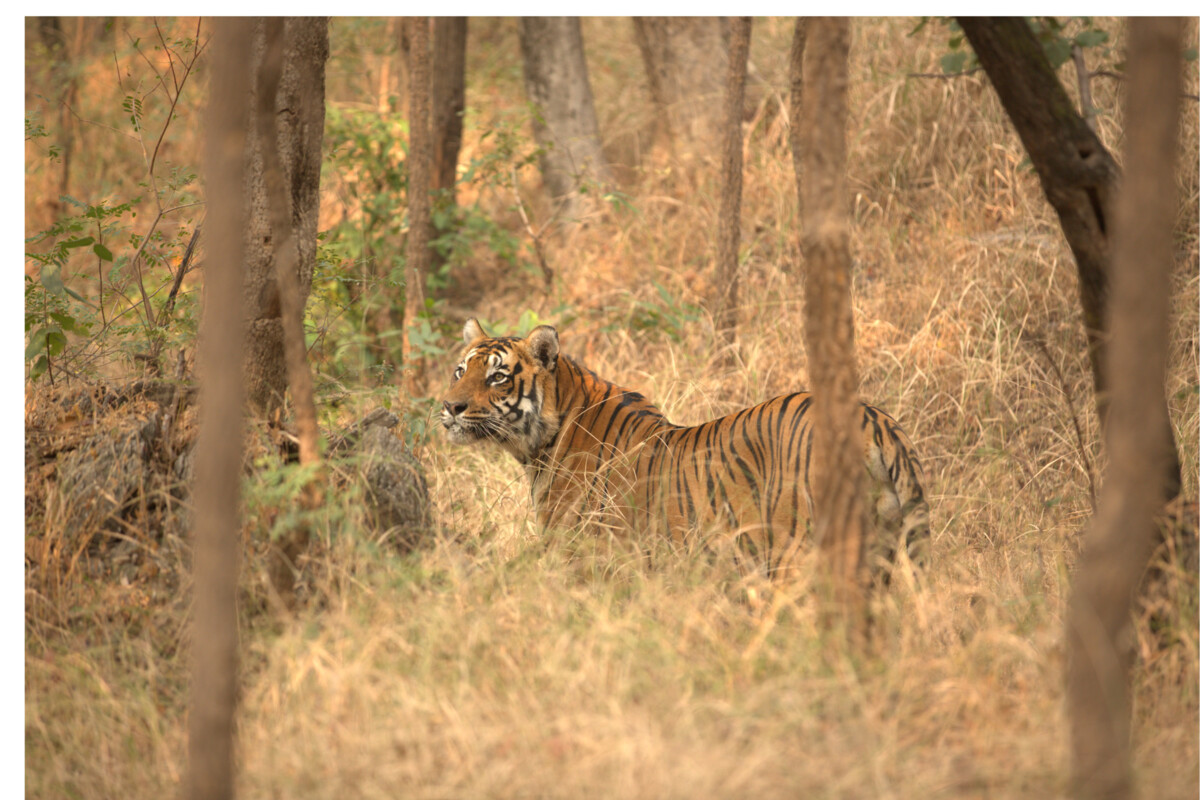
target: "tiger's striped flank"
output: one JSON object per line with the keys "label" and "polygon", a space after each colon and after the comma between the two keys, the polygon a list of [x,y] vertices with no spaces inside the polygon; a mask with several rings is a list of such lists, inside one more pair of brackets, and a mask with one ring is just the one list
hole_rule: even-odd
{"label": "tiger's striped flank", "polygon": [[[452,441],[463,443],[491,441],[510,453],[525,467],[539,524],[544,528],[568,526],[590,511],[609,513],[634,532],[658,531],[681,542],[694,533],[720,531],[734,538],[738,553],[769,576],[785,566],[808,531],[813,515],[809,472],[812,452],[812,394],[792,393],[696,426],[675,426],[642,394],[618,387],[560,352],[557,331],[541,325],[524,338],[488,336],[473,318],[464,327],[465,348],[443,402],[442,422]],[[916,564],[928,560],[929,518],[921,468],[908,437],[892,416],[863,403],[862,436],[869,494],[885,554],[891,559],[901,546]]]}

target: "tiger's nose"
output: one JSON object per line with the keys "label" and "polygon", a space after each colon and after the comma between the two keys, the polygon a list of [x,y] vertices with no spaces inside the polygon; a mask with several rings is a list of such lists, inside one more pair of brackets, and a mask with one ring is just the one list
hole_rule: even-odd
{"label": "tiger's nose", "polygon": [[449,401],[444,401],[443,405],[445,412],[455,417],[464,412],[467,408],[467,402],[460,402],[452,403]]}

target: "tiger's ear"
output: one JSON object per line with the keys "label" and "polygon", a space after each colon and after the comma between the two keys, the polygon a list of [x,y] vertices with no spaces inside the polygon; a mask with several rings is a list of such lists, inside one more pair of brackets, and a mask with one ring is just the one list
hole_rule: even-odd
{"label": "tiger's ear", "polygon": [[552,370],[556,367],[559,350],[559,338],[555,328],[545,325],[539,325],[531,331],[524,341],[529,352],[545,369]]}
{"label": "tiger's ear", "polygon": [[466,321],[463,330],[463,338],[465,344],[470,344],[481,338],[487,338],[488,334],[484,330],[476,319],[472,317]]}

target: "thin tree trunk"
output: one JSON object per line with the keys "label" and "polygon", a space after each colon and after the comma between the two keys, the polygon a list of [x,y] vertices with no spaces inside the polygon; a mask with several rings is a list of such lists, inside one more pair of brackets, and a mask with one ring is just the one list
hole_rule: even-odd
{"label": "thin tree trunk", "polygon": [[409,235],[407,239],[405,304],[403,328],[403,363],[405,389],[410,397],[414,396],[417,379],[421,370],[421,358],[412,351],[409,334],[424,306],[424,281],[429,269],[430,214],[429,199],[431,156],[430,125],[430,21],[428,17],[411,18],[409,31],[411,51],[410,78],[410,142],[408,164]]}
{"label": "thin tree trunk", "polygon": [[736,340],[738,301],[738,254],[740,238],[740,217],[743,167],[742,158],[743,141],[742,130],[745,83],[751,31],[751,17],[740,17],[733,20],[725,103],[726,123],[722,164],[722,197],[718,233],[716,328],[722,332],[728,345],[732,346]]}
{"label": "thin tree trunk", "polygon": [[799,203],[803,206],[803,161],[801,144],[803,112],[803,64],[808,32],[808,17],[796,17],[793,37],[789,55],[789,77],[791,121],[789,133],[789,142],[791,149]]}
{"label": "thin tree trunk", "polygon": [[722,123],[719,98],[728,73],[729,35],[728,20],[716,17],[635,17],[633,21],[635,37],[642,55],[650,92],[658,111],[659,138],[665,138],[673,158],[686,164],[697,159],[704,160],[717,156]]}
{"label": "thin tree trunk", "polygon": [[[1024,18],[975,18],[965,17],[957,19],[980,61],[1022,141],[1039,176],[1046,197],[1058,215],[1063,233],[1076,259],[1081,303],[1100,425],[1107,426],[1109,386],[1105,349],[1110,257],[1109,237],[1112,219],[1112,199],[1119,176],[1119,167],[1074,107]],[[1168,474],[1164,494],[1168,500],[1178,494],[1181,487],[1181,471],[1164,397],[1157,400],[1166,421],[1158,435],[1168,440],[1173,455],[1164,466]]]}
{"label": "thin tree trunk", "polygon": [[[432,186],[444,219],[456,220],[456,193],[457,164],[462,141],[465,100],[465,58],[468,23],[466,17],[439,17],[434,19],[433,38],[432,112],[433,116],[433,165]],[[446,261],[437,249],[431,251],[431,269],[436,272]]]}
{"label": "thin tree trunk", "polygon": [[526,91],[529,98],[540,110],[540,118],[535,118],[533,126],[536,140],[543,149],[539,162],[548,194],[558,202],[558,216],[570,227],[595,209],[600,186],[612,183],[609,168],[601,149],[599,131],[584,52],[580,20],[576,17],[523,17],[520,21],[520,38]]}
{"label": "thin tree trunk", "polygon": [[827,565],[834,599],[846,615],[852,629],[860,628],[864,600],[861,582],[865,518],[861,501],[865,477],[861,456],[862,451],[850,284],[849,234],[845,180],[849,26],[845,18],[813,18],[804,59],[805,92],[801,147],[805,179],[801,189],[805,261],[808,271],[805,293],[805,334],[810,378],[815,398],[814,404],[812,488],[815,511],[814,535]]}
{"label": "thin tree trunk", "polygon": [[463,135],[463,113],[465,105],[465,58],[468,21],[466,17],[439,17],[434,19],[433,38],[433,63],[432,86],[434,167],[433,172],[433,190],[454,190],[456,182],[456,168]]}
{"label": "thin tree trunk", "polygon": [[252,30],[250,21],[220,18],[214,21],[212,71],[206,154],[209,248],[205,282],[203,329],[200,344],[202,375],[195,492],[193,680],[189,728],[189,796],[194,800],[214,800],[233,797],[233,741],[236,698],[237,646],[236,586],[240,537],[239,498],[242,452],[242,349],[244,329],[242,278],[245,207],[244,181]]}
{"label": "thin tree trunk", "polygon": [[1113,226],[1110,338],[1106,365],[1112,381],[1107,433],[1111,462],[1097,512],[1088,529],[1072,595],[1068,623],[1068,706],[1071,720],[1074,792],[1079,798],[1123,798],[1131,796],[1129,671],[1132,649],[1122,641],[1130,624],[1130,603],[1157,540],[1153,515],[1162,500],[1165,466],[1172,454],[1160,433],[1166,422],[1161,389],[1166,375],[1173,220],[1176,214],[1175,189],[1182,25],[1178,19],[1132,19],[1129,23],[1125,178],[1116,202]]}
{"label": "thin tree trunk", "polygon": [[[257,130],[260,138],[266,206],[272,230],[281,232],[274,240],[275,277],[278,288],[286,365],[299,440],[299,457],[301,466],[316,466],[319,462],[319,437],[312,376],[308,366],[303,323],[304,306],[297,277],[299,255],[291,224],[292,214],[279,151],[275,99],[281,77],[284,51],[284,20],[274,16],[265,20],[263,57],[258,74]],[[294,576],[299,556],[306,548],[311,532],[303,522],[272,543],[270,574],[272,584],[284,607],[289,610],[295,607]],[[314,474],[302,492],[301,504],[307,511],[316,508],[322,499],[318,479]]]}
{"label": "thin tree trunk", "polygon": [[[308,296],[315,262],[322,140],[324,123],[324,67],[329,50],[326,18],[286,18],[284,22],[284,46],[283,69],[275,101],[279,151],[285,183],[291,202],[290,231],[273,230],[268,214],[260,140],[255,130],[250,131],[251,151],[247,183],[249,202],[246,248],[245,288],[250,329],[246,349],[247,397],[253,407],[267,415],[282,406],[287,380],[280,291],[275,268],[276,239],[292,235],[298,250],[297,279],[302,306]],[[261,61],[264,44],[261,21],[256,26],[253,48],[255,67]]]}

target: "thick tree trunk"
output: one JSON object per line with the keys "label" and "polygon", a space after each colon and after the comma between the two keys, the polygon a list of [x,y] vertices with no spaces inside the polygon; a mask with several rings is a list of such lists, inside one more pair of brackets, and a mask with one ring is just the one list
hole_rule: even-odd
{"label": "thick tree trunk", "polygon": [[[284,50],[284,19],[277,17],[265,19],[264,52],[258,75],[256,121],[260,141],[267,209],[272,230],[282,232],[274,241],[275,274],[279,294],[286,366],[291,391],[299,442],[300,465],[311,466],[319,463],[319,437],[312,376],[308,366],[303,323],[303,307],[298,282],[298,253],[292,236],[290,200],[285,183],[280,155],[274,143],[278,141],[274,98],[281,78]],[[299,556],[307,546],[310,534],[305,522],[300,524],[272,543],[270,574],[272,584],[285,609],[291,610],[295,606],[294,575]],[[315,475],[302,492],[301,503],[309,511],[321,502],[319,484]]]}
{"label": "thick tree trunk", "polygon": [[665,138],[674,157],[686,164],[697,158],[702,160],[717,157],[722,123],[720,96],[728,71],[729,45],[728,19],[715,17],[635,17],[633,21],[635,37],[642,55],[651,95],[658,110],[658,135]]}
{"label": "thick tree trunk", "polygon": [[[465,106],[465,59],[468,22],[466,17],[439,17],[434,19],[432,80],[433,148],[432,189],[446,219],[454,220],[456,216],[456,172],[463,131],[463,113]],[[431,254],[431,269],[437,271],[445,261],[435,249]]]}
{"label": "thick tree trunk", "polygon": [[[1098,414],[1103,427],[1108,422],[1109,379],[1105,349],[1113,194],[1119,178],[1119,168],[1091,128],[1077,112],[1024,18],[978,18],[962,17],[959,22],[1022,141],[1039,176],[1046,197],[1058,215],[1063,233],[1076,259],[1081,301]],[[1181,486],[1181,473],[1172,430],[1165,414],[1165,397],[1158,398],[1167,421],[1158,435],[1169,440],[1173,456],[1165,466],[1169,479],[1165,485],[1166,500],[1178,494]]]}
{"label": "thick tree trunk", "polygon": [[559,216],[568,223],[576,222],[596,207],[592,199],[599,196],[598,186],[611,183],[610,171],[601,149],[599,132],[584,52],[579,18],[563,17],[523,17],[520,21],[520,41],[523,59],[525,88],[529,98],[539,109],[541,118],[534,121],[535,139],[545,149],[540,158],[540,166],[547,191],[560,205]]}
{"label": "thick tree trunk", "polygon": [[861,501],[865,479],[860,428],[861,410],[858,399],[850,283],[849,231],[845,179],[846,147],[846,95],[848,80],[849,23],[841,18],[813,18],[804,59],[805,92],[801,143],[805,180],[801,189],[805,260],[808,272],[805,291],[805,331],[810,379],[815,398],[814,405],[812,487],[815,510],[814,534],[827,566],[834,594],[856,629],[863,607],[862,570],[865,518]]}
{"label": "thick tree trunk", "polygon": [[404,317],[402,331],[402,357],[405,391],[411,398],[415,393],[415,385],[420,369],[420,358],[411,350],[409,332],[424,307],[424,282],[429,270],[431,221],[430,210],[431,135],[430,124],[430,21],[428,17],[415,17],[410,20],[410,105],[409,109],[410,141],[408,160],[408,183],[409,229],[406,251],[406,273]]}
{"label": "thick tree trunk", "polygon": [[237,638],[236,596],[238,552],[240,544],[239,499],[242,453],[242,378],[240,370],[244,325],[241,273],[246,197],[244,192],[252,22],[220,18],[214,22],[212,73],[205,161],[209,240],[208,266],[205,271],[203,326],[199,354],[202,366],[200,435],[197,446],[195,487],[193,680],[189,728],[189,797],[193,800],[213,800],[232,797],[234,715],[236,702]]}
{"label": "thick tree trunk", "polygon": [[1079,798],[1124,798],[1132,795],[1129,767],[1130,740],[1129,647],[1125,642],[1132,596],[1145,569],[1157,536],[1153,516],[1162,499],[1166,464],[1174,456],[1160,432],[1167,423],[1162,395],[1167,359],[1170,270],[1173,262],[1172,227],[1176,212],[1174,171],[1176,163],[1182,27],[1178,19],[1133,19],[1129,22],[1126,175],[1117,200],[1112,228],[1111,336],[1106,365],[1111,378],[1108,435],[1111,462],[1096,516],[1089,527],[1072,594],[1068,624],[1068,706],[1071,718],[1074,791]]}
{"label": "thick tree trunk", "polygon": [[[275,102],[278,118],[278,149],[291,206],[291,231],[274,231],[269,218],[259,136],[251,129],[249,166],[246,189],[249,199],[244,284],[250,325],[245,360],[248,399],[253,407],[266,414],[281,406],[287,383],[279,289],[275,275],[275,239],[290,234],[297,249],[297,278],[302,307],[310,290],[315,259],[322,141],[324,121],[324,68],[329,50],[326,18],[287,18],[284,24],[284,66]],[[256,24],[253,48],[255,70],[262,59],[264,44],[263,23]]]}
{"label": "thick tree trunk", "polygon": [[742,17],[733,19],[728,75],[725,96],[725,112],[726,116],[722,165],[722,198],[718,234],[716,327],[725,337],[727,344],[732,345],[736,341],[738,294],[738,254],[740,238],[740,217],[743,163],[742,159],[743,141],[742,130],[746,72],[751,30],[751,17]]}

